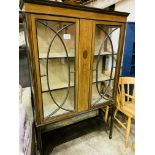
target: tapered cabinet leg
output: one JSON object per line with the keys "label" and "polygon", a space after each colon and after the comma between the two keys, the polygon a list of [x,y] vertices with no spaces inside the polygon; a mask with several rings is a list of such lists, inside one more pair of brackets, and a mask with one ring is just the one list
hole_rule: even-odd
{"label": "tapered cabinet leg", "polygon": [[114,115],[113,116],[114,108],[112,105],[111,112],[111,119],[110,126],[109,139],[112,139],[112,135],[113,127]]}
{"label": "tapered cabinet leg", "polygon": [[131,126],[131,118],[129,116],[127,124],[126,134],[125,145],[126,149],[128,146],[129,137]]}
{"label": "tapered cabinet leg", "polygon": [[37,128],[37,144],[40,155],[43,155],[43,151],[42,142],[42,136],[41,129],[39,128]]}

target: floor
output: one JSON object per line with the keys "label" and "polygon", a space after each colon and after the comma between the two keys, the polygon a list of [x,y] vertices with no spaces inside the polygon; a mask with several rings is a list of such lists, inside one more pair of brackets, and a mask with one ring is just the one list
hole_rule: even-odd
{"label": "floor", "polygon": [[125,148],[124,141],[125,130],[119,127],[114,125],[113,135],[113,139],[109,139],[108,132],[109,132],[108,128],[100,117],[95,117],[97,118],[92,118],[70,126],[53,131],[43,136],[44,152],[45,155],[134,155],[134,151],[132,145],[134,141],[134,124],[132,124],[132,127],[129,141],[129,145],[127,149]]}

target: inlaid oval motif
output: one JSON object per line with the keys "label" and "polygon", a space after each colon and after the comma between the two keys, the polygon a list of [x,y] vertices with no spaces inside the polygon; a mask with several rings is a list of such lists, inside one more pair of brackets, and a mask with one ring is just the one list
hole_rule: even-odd
{"label": "inlaid oval motif", "polygon": [[86,59],[87,57],[87,50],[84,50],[83,54],[83,58]]}

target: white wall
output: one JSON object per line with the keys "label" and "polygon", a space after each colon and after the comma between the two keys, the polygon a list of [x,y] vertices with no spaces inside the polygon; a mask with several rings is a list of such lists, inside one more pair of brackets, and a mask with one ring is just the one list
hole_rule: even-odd
{"label": "white wall", "polygon": [[86,5],[87,6],[92,7],[99,8],[103,9],[112,5],[122,0],[96,0]]}
{"label": "white wall", "polygon": [[111,5],[115,4],[115,10],[117,11],[128,12],[131,14],[129,15],[127,20],[131,22],[132,20],[132,22],[135,21],[135,0],[96,0],[86,5],[87,6],[99,8],[103,9]]}
{"label": "white wall", "polygon": [[128,22],[135,22],[135,0],[123,0],[121,1],[117,3],[116,3],[115,7],[115,11],[119,11],[126,12],[130,13],[130,14],[127,19]]}

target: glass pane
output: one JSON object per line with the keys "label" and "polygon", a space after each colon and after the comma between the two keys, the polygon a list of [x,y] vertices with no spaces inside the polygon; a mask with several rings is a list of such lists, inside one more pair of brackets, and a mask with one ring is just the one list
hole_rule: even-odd
{"label": "glass pane", "polygon": [[116,26],[104,25],[99,25],[101,24],[97,25],[96,24],[95,37],[95,47],[93,63],[93,74],[92,93],[92,99],[91,103],[93,106],[104,103],[112,99],[113,81],[113,80],[115,76],[115,71],[117,60],[117,56],[119,44],[120,27]]}
{"label": "glass pane", "polygon": [[[63,101],[66,95],[66,93],[64,89],[57,90],[52,92],[53,98],[55,99],[53,100],[51,97],[49,92],[46,92],[42,94],[43,102],[44,117],[47,118],[50,116],[56,116],[62,114],[63,114],[70,111],[74,111],[74,88],[70,88],[70,92],[65,102],[65,105],[64,103],[61,110],[61,108],[59,109],[57,105],[54,102],[54,100],[55,100],[58,104],[62,102],[62,99]],[[65,109],[67,110],[64,110]]]}
{"label": "glass pane", "polygon": [[39,54],[40,72],[41,83],[42,91],[42,96],[44,116],[45,119],[55,116],[67,113],[68,112],[73,112],[75,108],[74,106],[74,102],[75,98],[74,99],[75,71],[75,23],[68,22],[54,21],[41,20],[37,20],[36,22],[37,28],[37,34]]}

